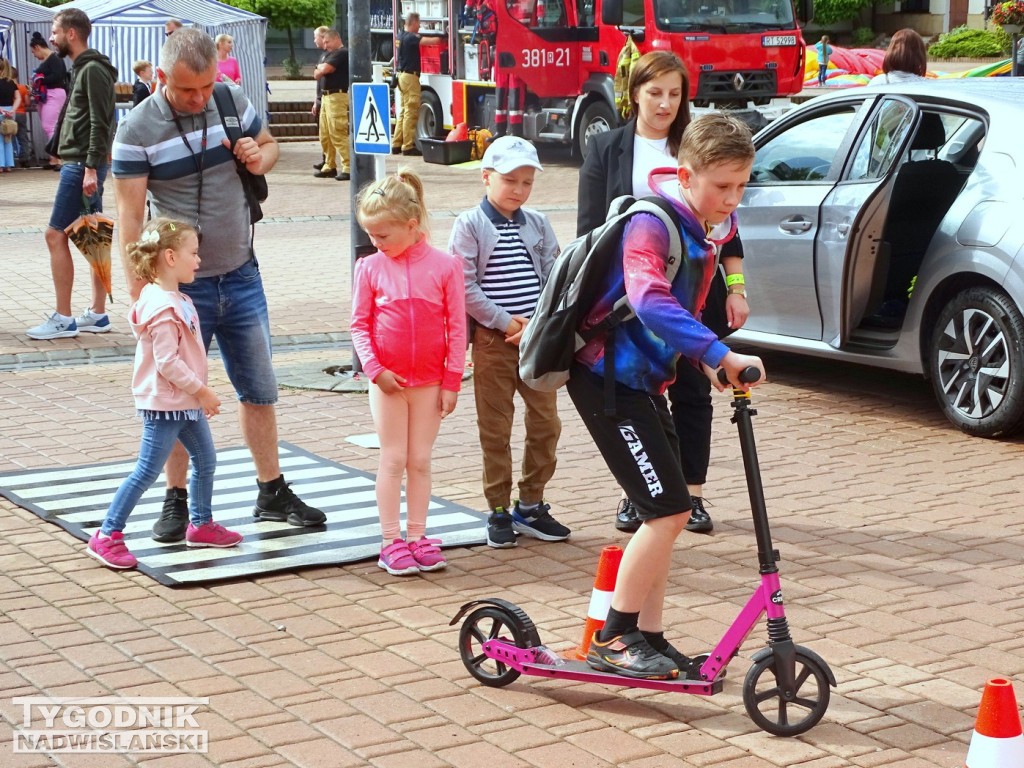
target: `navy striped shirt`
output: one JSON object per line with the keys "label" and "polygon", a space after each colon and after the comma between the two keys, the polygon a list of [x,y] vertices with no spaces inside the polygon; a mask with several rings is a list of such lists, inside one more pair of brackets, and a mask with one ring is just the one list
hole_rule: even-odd
{"label": "navy striped shirt", "polygon": [[530,318],[535,310],[541,289],[541,283],[525,246],[519,234],[520,223],[508,220],[501,215],[491,217],[499,236],[498,242],[489,258],[480,286],[485,295],[496,304],[511,314]]}

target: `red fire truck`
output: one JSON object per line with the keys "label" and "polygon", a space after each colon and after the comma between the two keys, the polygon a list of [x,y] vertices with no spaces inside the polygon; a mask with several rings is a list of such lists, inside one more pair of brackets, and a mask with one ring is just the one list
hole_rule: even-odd
{"label": "red fire truck", "polygon": [[[619,126],[613,83],[617,59],[629,33],[642,54],[652,50],[672,50],[683,60],[691,76],[690,98],[695,105],[737,106],[765,104],[776,97],[794,94],[802,90],[805,46],[792,0],[496,0],[492,0],[494,35],[483,34],[472,14],[466,16],[466,0],[392,0],[393,24],[397,32],[406,13],[417,12],[422,16],[420,34],[442,36],[442,45],[422,46],[422,98],[417,131],[419,139],[437,137],[457,123],[493,128],[496,107],[493,52],[500,51],[527,87],[523,134],[535,142],[570,143],[584,155],[589,136]],[[811,0],[799,0],[802,19],[810,18]]]}

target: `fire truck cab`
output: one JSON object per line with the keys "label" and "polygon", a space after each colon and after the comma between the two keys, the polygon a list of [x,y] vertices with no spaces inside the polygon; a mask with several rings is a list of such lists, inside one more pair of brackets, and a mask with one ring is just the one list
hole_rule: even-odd
{"label": "fire truck cab", "polygon": [[[800,92],[803,82],[805,46],[792,0],[484,0],[494,16],[483,23],[475,0],[453,0],[393,0],[394,27],[397,34],[405,15],[415,11],[421,15],[421,35],[441,36],[442,45],[421,46],[422,90],[417,139],[437,137],[459,122],[493,129],[496,104],[494,73],[499,62],[526,83],[523,136],[536,142],[569,143],[584,156],[590,135],[615,128],[622,122],[616,110],[613,82],[618,55],[629,34],[641,52],[671,50],[681,57],[690,75],[690,98],[696,105],[737,106],[768,103],[772,98]],[[811,0],[800,0],[803,18],[810,15]]]}

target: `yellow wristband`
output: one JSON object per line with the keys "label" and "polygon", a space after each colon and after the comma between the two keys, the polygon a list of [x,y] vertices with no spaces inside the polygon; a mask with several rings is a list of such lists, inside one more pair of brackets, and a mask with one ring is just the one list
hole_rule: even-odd
{"label": "yellow wristband", "polygon": [[729,286],[737,285],[741,285],[745,284],[745,279],[743,273],[739,273],[733,274],[726,275],[726,285]]}

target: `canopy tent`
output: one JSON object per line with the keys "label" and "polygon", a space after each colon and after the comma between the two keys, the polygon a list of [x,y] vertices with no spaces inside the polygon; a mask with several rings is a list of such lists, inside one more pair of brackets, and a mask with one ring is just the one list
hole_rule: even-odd
{"label": "canopy tent", "polygon": [[[18,82],[26,84],[30,83],[32,73],[40,63],[31,53],[28,42],[33,32],[39,32],[45,39],[49,39],[53,12],[49,9],[23,0],[0,0],[0,55],[9,60],[18,70]],[[28,125],[36,158],[45,158],[46,154],[43,149],[47,141],[37,114],[28,112]]]}
{"label": "canopy tent", "polygon": [[212,0],[74,0],[50,9],[52,14],[64,8],[78,8],[89,16],[94,28],[89,41],[90,46],[107,55],[117,69],[121,81],[132,82],[134,77],[131,67],[136,60],[145,59],[158,66],[160,50],[165,40],[164,22],[172,18],[181,20],[185,25],[201,28],[213,37],[224,32],[234,39],[233,54],[238,60],[242,77],[242,88],[260,115],[267,116],[267,100],[265,66],[265,48],[267,21],[264,17]]}

